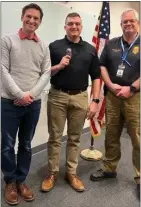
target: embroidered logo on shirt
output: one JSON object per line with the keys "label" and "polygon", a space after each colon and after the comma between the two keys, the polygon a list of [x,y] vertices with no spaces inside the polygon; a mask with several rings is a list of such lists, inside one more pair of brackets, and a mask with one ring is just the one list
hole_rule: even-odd
{"label": "embroidered logo on shirt", "polygon": [[120,49],[111,49],[115,52],[120,52],[122,50]]}
{"label": "embroidered logo on shirt", "polygon": [[135,54],[139,53],[139,46],[135,46],[133,49],[132,53]]}

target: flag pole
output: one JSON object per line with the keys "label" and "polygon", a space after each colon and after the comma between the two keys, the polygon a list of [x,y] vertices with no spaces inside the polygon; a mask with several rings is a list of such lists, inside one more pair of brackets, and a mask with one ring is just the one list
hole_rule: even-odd
{"label": "flag pole", "polygon": [[[109,2],[104,1],[102,4],[102,6],[99,17],[98,18],[98,22],[95,28],[95,33],[92,40],[99,56],[100,56],[106,42],[109,38],[110,30],[110,15]],[[89,148],[90,149],[85,149],[81,151],[80,155],[83,159],[93,161],[97,160],[101,160],[103,158],[103,154],[99,151],[94,149],[94,137],[99,136],[100,136],[100,134],[101,130],[102,129],[97,130],[98,124],[100,128],[101,128],[102,125],[97,122],[97,125],[95,121],[91,120],[91,125],[90,123],[91,129],[91,144]],[[100,100],[101,104],[99,114],[100,116],[97,117],[97,121],[100,121],[102,123],[104,116],[103,110],[104,98]],[[101,91],[103,95],[103,91],[102,90],[104,86],[101,85]],[[103,48],[102,47],[103,45]]]}
{"label": "flag pole", "polygon": [[97,161],[102,159],[103,158],[103,154],[99,151],[94,149],[94,140],[92,136],[91,137],[91,144],[89,148],[90,149],[86,149],[82,150],[80,154],[81,158],[82,158],[89,161]]}

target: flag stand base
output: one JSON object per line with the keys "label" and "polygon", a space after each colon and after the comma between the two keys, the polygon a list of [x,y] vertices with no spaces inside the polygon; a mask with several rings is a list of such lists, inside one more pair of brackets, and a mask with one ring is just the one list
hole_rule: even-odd
{"label": "flag stand base", "polygon": [[94,149],[94,140],[92,136],[91,137],[91,145],[89,149],[86,149],[82,150],[80,154],[81,158],[82,158],[89,161],[98,161],[102,159],[103,158],[103,154],[99,151]]}
{"label": "flag stand base", "polygon": [[102,159],[103,158],[103,154],[99,151],[94,149],[94,147],[92,146],[88,149],[82,150],[80,155],[81,157],[82,158],[89,161],[97,161]]}

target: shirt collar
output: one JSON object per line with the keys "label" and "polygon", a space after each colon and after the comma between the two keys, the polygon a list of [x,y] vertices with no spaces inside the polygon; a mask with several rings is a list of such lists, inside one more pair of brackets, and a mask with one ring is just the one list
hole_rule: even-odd
{"label": "shirt collar", "polygon": [[22,28],[21,28],[18,33],[21,40],[25,39],[37,41],[36,42],[40,41],[39,40],[39,39],[35,33],[34,34],[33,38],[31,39],[27,36],[29,35],[24,34],[22,30]]}
{"label": "shirt collar", "polygon": [[130,45],[123,37],[122,35],[121,39],[122,37],[122,41],[124,45],[126,45],[130,46]]}
{"label": "shirt collar", "polygon": [[65,35],[65,37],[66,41],[70,44],[76,44],[83,45],[83,41],[81,35],[80,37],[80,41],[77,43],[75,43],[68,39],[67,35]]}
{"label": "shirt collar", "polygon": [[[125,41],[122,34],[122,38],[121,36],[123,43],[124,44],[130,45],[126,40]],[[140,35],[139,35],[136,41],[134,42],[138,44],[140,43]]]}

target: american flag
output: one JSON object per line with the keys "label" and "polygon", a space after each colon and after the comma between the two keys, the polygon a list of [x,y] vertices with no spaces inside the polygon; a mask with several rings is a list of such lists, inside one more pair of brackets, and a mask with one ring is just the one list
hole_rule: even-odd
{"label": "american flag", "polygon": [[[92,40],[93,44],[95,47],[97,51],[99,58],[100,56],[102,51],[105,45],[105,44],[109,38],[110,32],[110,13],[109,2],[105,1],[104,1],[102,5],[102,8],[100,14],[98,18],[98,21],[95,28],[95,32],[93,37]],[[101,84],[100,99],[99,108],[98,112],[95,117],[91,120],[90,121],[90,125],[91,133],[93,138],[99,136],[101,133],[101,127],[104,125],[105,121],[105,106],[104,89],[103,91],[104,85],[102,78],[101,80]],[[92,93],[91,94],[92,96]]]}

